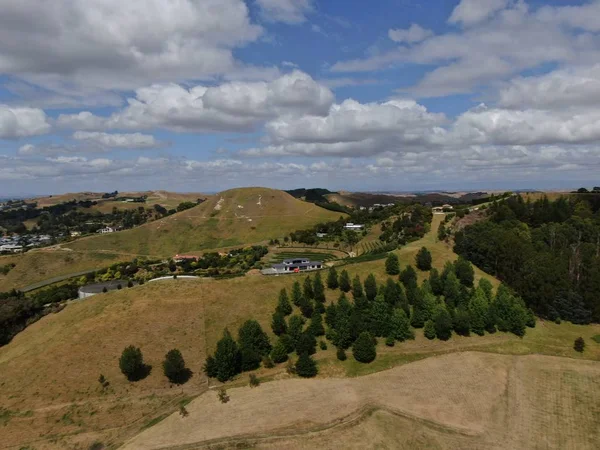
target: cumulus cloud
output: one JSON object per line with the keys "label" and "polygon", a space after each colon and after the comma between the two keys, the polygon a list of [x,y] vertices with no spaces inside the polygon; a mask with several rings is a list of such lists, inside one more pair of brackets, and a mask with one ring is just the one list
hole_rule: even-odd
{"label": "cumulus cloud", "polygon": [[118,0],[91,1],[83,0],[56,0],[51,2],[34,0],[0,0],[0,72],[16,75],[40,85],[53,88],[80,86],[103,89],[130,89],[138,87],[142,83],[194,79],[225,73],[236,68],[237,64],[231,50],[256,40],[262,33],[261,27],[251,23],[247,6],[243,0],[129,0],[125,2]]}
{"label": "cumulus cloud", "polygon": [[[459,31],[433,36],[410,47],[399,47],[388,52],[361,59],[338,62],[331,67],[333,72],[360,72],[377,70],[400,64],[438,65],[438,67],[428,72],[418,84],[408,89],[414,96],[441,96],[451,94],[471,92],[476,88],[501,80],[506,80],[524,70],[538,67],[544,64],[585,64],[600,60],[600,36],[595,34],[593,21],[583,21],[585,15],[600,16],[600,2],[570,7],[547,7],[537,10],[532,9],[523,1],[494,3],[500,9],[492,8],[496,13],[484,15],[487,19],[481,22],[471,19],[469,27]],[[492,3],[479,1],[473,2],[462,2],[459,6],[473,4],[488,6]],[[588,34],[582,34],[573,29],[576,24]],[[465,13],[460,16],[467,21]]]}
{"label": "cumulus cloud", "polygon": [[510,0],[461,0],[459,4],[454,9],[448,21],[451,24],[461,23],[466,26],[472,25],[483,21],[487,19],[495,13],[503,9],[509,4]]}
{"label": "cumulus cloud", "polygon": [[423,28],[417,24],[413,24],[407,29],[391,29],[388,31],[388,35],[391,40],[398,43],[413,43],[420,42],[433,35],[432,31]]}
{"label": "cumulus cloud", "polygon": [[251,131],[266,120],[282,115],[307,114],[326,114],[334,99],[333,93],[327,88],[319,84],[308,75],[299,71],[294,71],[269,82],[228,82],[216,87],[196,86],[189,89],[176,84],[154,85],[136,90],[136,97],[128,100],[128,107],[105,118],[96,116],[89,112],[59,116],[57,124],[62,127],[84,130],[163,128],[178,131],[209,132],[235,131],[242,132]]}
{"label": "cumulus cloud", "polygon": [[89,142],[110,148],[126,148],[135,149],[154,148],[162,146],[163,144],[155,139],[154,136],[140,133],[122,134],[113,134],[101,132],[76,131],[73,135],[74,140]]}
{"label": "cumulus cloud", "polygon": [[51,128],[46,115],[42,110],[34,108],[20,107],[11,107],[7,105],[0,104],[0,138],[5,139],[13,139],[32,136],[41,135],[49,132]]}
{"label": "cumulus cloud", "polygon": [[313,11],[314,8],[312,0],[256,0],[257,5],[259,6],[261,15],[266,21],[273,22],[281,22],[289,24],[298,24],[304,22],[306,19],[306,15]]}

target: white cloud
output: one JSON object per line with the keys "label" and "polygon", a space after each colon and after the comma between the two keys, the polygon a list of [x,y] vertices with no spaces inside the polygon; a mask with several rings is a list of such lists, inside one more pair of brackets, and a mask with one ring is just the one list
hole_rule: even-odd
{"label": "white cloud", "polygon": [[481,22],[487,19],[495,13],[505,8],[509,4],[510,0],[461,0],[459,4],[454,9],[449,19],[449,23],[461,23],[467,26]]}
{"label": "white cloud", "polygon": [[269,82],[230,82],[214,87],[196,86],[189,89],[176,84],[156,85],[136,90],[136,98],[128,100],[129,106],[104,119],[87,112],[71,115],[60,115],[56,123],[62,127],[86,130],[117,129],[139,129],[162,128],[178,131],[209,132],[235,131],[242,132],[251,131],[266,120],[282,115],[295,114],[326,114],[334,99],[332,92],[327,88],[317,83],[308,75],[298,70]]}
{"label": "white cloud", "polygon": [[255,0],[260,9],[261,15],[264,19],[270,22],[283,22],[289,24],[298,24],[304,22],[306,19],[306,15],[314,10],[313,1],[311,0]]}
{"label": "white cloud", "polygon": [[41,109],[22,107],[11,107],[7,105],[0,104],[0,139],[12,139],[40,135],[48,133],[51,127],[47,120],[46,114]]}
{"label": "white cloud", "polygon": [[417,24],[413,24],[407,29],[391,29],[388,31],[388,35],[391,40],[398,43],[413,43],[420,42],[433,35],[432,31],[423,28]]}
{"label": "white cloud", "polygon": [[163,144],[155,139],[154,136],[140,133],[122,134],[112,134],[101,132],[76,131],[73,135],[74,140],[89,142],[110,148],[128,148],[132,149],[155,148],[162,146]]}
{"label": "white cloud", "polygon": [[143,83],[202,78],[231,71],[238,65],[232,54],[232,49],[256,40],[262,33],[262,28],[250,22],[247,5],[241,0],[126,0],[105,0],[99,1],[77,0],[56,0],[51,2],[34,0],[0,0],[0,72],[19,76],[33,83],[57,90],[68,87],[72,90],[79,86],[94,89],[132,89]]}

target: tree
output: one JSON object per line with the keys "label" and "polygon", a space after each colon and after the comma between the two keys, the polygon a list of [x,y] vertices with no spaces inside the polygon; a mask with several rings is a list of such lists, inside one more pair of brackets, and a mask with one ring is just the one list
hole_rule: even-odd
{"label": "tree", "polygon": [[342,291],[346,293],[350,291],[351,290],[351,286],[350,279],[348,272],[346,270],[342,270],[339,280],[339,286]]}
{"label": "tree", "polygon": [[325,333],[322,316],[318,311],[314,311],[312,315],[310,323],[308,327],[309,332],[314,336],[323,336]]}
{"label": "tree", "polygon": [[377,295],[377,283],[374,275],[372,273],[367,276],[367,277],[364,284],[364,291],[366,296],[369,301],[373,301]]}
{"label": "tree", "polygon": [[400,268],[398,256],[394,253],[389,253],[387,257],[385,265],[386,273],[389,275],[399,275],[400,271]]}
{"label": "tree", "polygon": [[417,275],[414,269],[410,264],[400,273],[400,280],[403,284],[407,291],[418,288]]}
{"label": "tree", "polygon": [[280,338],[276,343],[271,352],[271,359],[276,363],[282,363],[288,360],[288,352],[284,342]]}
{"label": "tree", "polygon": [[240,348],[249,347],[254,349],[261,356],[268,355],[272,347],[268,335],[263,330],[259,323],[255,320],[247,320],[240,328],[238,332],[238,343]]}
{"label": "tree", "polygon": [[292,301],[294,305],[299,306],[300,306],[301,301],[302,297],[302,292],[299,281],[295,281],[292,288]]}
{"label": "tree", "polygon": [[492,304],[490,309],[497,324],[500,331],[505,332],[509,331],[519,336],[524,336],[528,319],[528,315],[525,307],[521,300],[516,298],[503,283],[498,289],[496,296]]}
{"label": "tree", "polygon": [[337,271],[334,266],[329,269],[327,280],[327,287],[330,289],[334,290],[338,288],[339,286],[338,276]]}
{"label": "tree", "polygon": [[430,283],[431,289],[433,294],[437,296],[442,296],[444,287],[440,277],[439,271],[437,269],[433,268],[432,268],[430,272],[429,285]]}
{"label": "tree", "polygon": [[471,327],[470,320],[470,315],[466,308],[462,307],[457,308],[454,317],[453,321],[454,327],[454,331],[459,335],[465,336],[469,336]]}
{"label": "tree", "polygon": [[427,320],[424,325],[423,332],[424,330],[424,335],[427,339],[431,340],[435,339],[436,335],[435,325],[433,321],[431,320]]}
{"label": "tree", "polygon": [[146,377],[150,371],[150,366],[148,366],[144,363],[141,349],[134,346],[129,346],[124,349],[119,361],[119,366],[122,373],[126,376],[129,381],[138,381]]}
{"label": "tree", "polygon": [[172,349],[166,355],[163,364],[163,369],[164,375],[168,378],[171,383],[178,384],[183,384],[188,381],[191,375],[191,371],[186,367],[185,362],[180,351],[177,349]]}
{"label": "tree", "polygon": [[458,260],[455,263],[455,270],[456,276],[461,284],[468,287],[473,287],[474,283],[474,270],[472,264],[467,260],[459,256]]}
{"label": "tree", "polygon": [[434,315],[433,319],[437,338],[441,340],[446,340],[450,339],[452,332],[453,326],[452,319],[446,307],[443,304],[438,306]]}
{"label": "tree", "polygon": [[326,299],[325,294],[325,290],[321,276],[320,272],[317,272],[314,279],[313,284],[313,288],[314,300],[318,303],[325,303]]}
{"label": "tree", "polygon": [[305,353],[309,355],[313,355],[316,351],[316,347],[317,343],[315,338],[313,334],[307,331],[306,331],[299,337],[296,347],[296,351],[298,355]]}
{"label": "tree", "polygon": [[284,316],[281,312],[277,310],[272,316],[272,320],[271,325],[273,333],[278,336],[287,333],[287,324]]}
{"label": "tree", "polygon": [[431,270],[432,266],[432,257],[430,251],[426,247],[422,247],[419,251],[416,256],[416,265],[419,270],[423,271],[427,271]]}
{"label": "tree", "polygon": [[389,305],[393,307],[401,305],[406,302],[406,297],[402,286],[398,283],[395,282],[390,278],[387,279],[383,294],[385,300]]}
{"label": "tree", "polygon": [[352,285],[352,290],[353,298],[356,299],[363,296],[364,294],[363,290],[363,286],[358,275],[356,275],[353,280]]}
{"label": "tree", "polygon": [[347,358],[346,352],[345,352],[344,348],[340,347],[338,347],[336,352],[336,356],[338,360],[343,361],[345,361]]}
{"label": "tree", "polygon": [[217,348],[214,356],[216,369],[216,378],[221,382],[227,381],[241,372],[242,366],[242,359],[240,349],[228,330],[229,329],[224,329],[223,336],[217,344]]}
{"label": "tree", "polygon": [[288,333],[293,343],[294,349],[303,331],[303,328],[305,321],[303,317],[298,315],[292,315],[289,320],[288,327]]}
{"label": "tree", "polygon": [[282,315],[287,316],[291,314],[293,310],[288,298],[287,292],[285,288],[280,291],[278,304],[277,309]]}
{"label": "tree", "polygon": [[478,286],[484,293],[488,302],[491,302],[493,299],[493,286],[491,282],[486,278],[481,278],[479,281]]}
{"label": "tree", "polygon": [[310,299],[302,295],[299,307],[304,317],[309,318],[311,318],[314,310],[313,305],[313,301]]}
{"label": "tree", "polygon": [[369,312],[369,329],[373,336],[382,337],[387,336],[390,332],[391,306],[385,302],[384,296],[378,295],[375,299]]}
{"label": "tree", "polygon": [[471,331],[481,336],[484,334],[488,320],[489,308],[488,300],[484,291],[480,286],[474,292],[469,302],[468,309],[470,320]]}
{"label": "tree", "polygon": [[211,355],[209,355],[206,359],[203,369],[204,373],[210,378],[216,378],[218,372],[215,358]]}
{"label": "tree", "polygon": [[308,353],[302,353],[299,357],[296,363],[295,368],[297,374],[302,377],[307,378],[311,378],[316,376],[318,372],[318,369],[315,361],[311,357]]}
{"label": "tree", "polygon": [[359,362],[365,363],[369,363],[373,361],[376,357],[376,349],[373,337],[370,333],[365,331],[361,333],[352,348],[353,355],[355,359]]}
{"label": "tree", "polygon": [[449,308],[453,308],[457,306],[461,297],[460,283],[454,272],[450,272],[447,277],[444,284],[444,299]]}
{"label": "tree", "polygon": [[574,350],[580,353],[584,352],[585,348],[585,342],[583,338],[582,337],[578,337],[574,342]]}
{"label": "tree", "polygon": [[284,334],[279,337],[279,341],[285,346],[286,351],[288,354],[294,351],[295,349],[295,343],[291,336],[288,334]]}
{"label": "tree", "polygon": [[308,299],[314,299],[314,293],[312,281],[309,275],[304,279],[303,288],[303,293],[305,298]]}
{"label": "tree", "polygon": [[390,325],[389,336],[391,336],[396,340],[401,342],[407,340],[414,339],[414,333],[411,328],[409,319],[403,309],[396,308],[393,312],[390,321]]}

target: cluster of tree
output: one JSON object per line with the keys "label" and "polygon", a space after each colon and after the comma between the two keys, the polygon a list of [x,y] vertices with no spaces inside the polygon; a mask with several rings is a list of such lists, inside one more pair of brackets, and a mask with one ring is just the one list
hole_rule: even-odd
{"label": "cluster of tree", "polygon": [[[183,272],[209,276],[217,276],[223,273],[232,274],[239,273],[243,273],[252,268],[258,268],[260,260],[268,253],[268,247],[264,246],[253,246],[249,247],[234,249],[225,254],[221,254],[216,252],[205,253],[196,260],[185,260],[177,264]],[[173,264],[171,264],[169,269],[173,269]],[[225,271],[222,269],[229,269]]]}
{"label": "cluster of tree", "polygon": [[[146,378],[152,370],[152,366],[145,363],[141,349],[134,346],[128,346],[123,351],[119,360],[119,368],[129,381],[135,382]],[[183,384],[187,382],[192,375],[191,369],[187,368],[181,352],[177,349],[172,349],[166,354],[162,365],[164,374],[172,384]]]}
{"label": "cluster of tree", "polygon": [[310,189],[306,189],[302,188],[299,189],[285,191],[296,198],[299,198],[328,210],[351,214],[352,209],[329,200],[326,196],[329,194],[334,194],[336,193],[325,189],[316,188]]}
{"label": "cluster of tree", "polygon": [[600,194],[600,187],[596,186],[594,187],[593,187],[591,191],[584,187],[580,188],[573,193],[583,194],[592,193],[596,194]]}
{"label": "cluster of tree", "polygon": [[386,208],[385,211],[392,209],[403,209],[400,211],[396,211],[398,218],[392,222],[383,222],[381,226],[382,232],[379,238],[381,241],[388,242],[397,241],[401,245],[421,238],[429,231],[432,218],[432,212],[430,208],[417,204],[406,206],[406,205],[393,208]]}
{"label": "cluster of tree", "polygon": [[447,229],[446,226],[456,215],[455,213],[449,213],[451,214],[446,214],[446,215],[443,221],[440,225],[438,229],[438,240],[442,241],[446,241],[447,239],[451,234],[450,230]]}
{"label": "cluster of tree", "polygon": [[72,283],[48,288],[27,296],[21,292],[13,290],[5,293],[0,293],[0,346],[6,345],[18,333],[37,320],[56,309],[52,306],[64,301],[77,298],[78,294],[78,284]]}
{"label": "cluster of tree", "polygon": [[551,320],[565,320],[580,324],[600,321],[600,212],[600,196],[589,196],[583,197],[563,197],[551,202],[546,197],[535,202],[525,201],[520,195],[490,206],[490,220],[471,225],[456,234],[454,250],[487,272],[495,275],[513,289],[536,314]]}
{"label": "cluster of tree", "polygon": [[102,199],[116,198],[119,193],[118,191],[113,191],[115,192],[105,193],[102,195]]}

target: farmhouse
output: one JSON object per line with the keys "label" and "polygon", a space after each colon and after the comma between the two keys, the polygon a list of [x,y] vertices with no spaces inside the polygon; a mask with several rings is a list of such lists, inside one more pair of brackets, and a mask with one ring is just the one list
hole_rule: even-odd
{"label": "farmhouse", "polygon": [[360,224],[348,223],[344,226],[345,229],[350,230],[359,231],[364,229],[364,225]]}
{"label": "farmhouse", "polygon": [[116,229],[112,227],[106,227],[99,230],[98,229],[98,233],[102,234],[113,233],[117,230]]}
{"label": "farmhouse", "polygon": [[198,259],[198,257],[193,255],[180,255],[178,254],[173,257],[173,261],[177,263],[180,263],[186,261],[197,261]]}
{"label": "farmhouse", "polygon": [[318,270],[323,268],[323,263],[320,261],[311,261],[306,258],[299,258],[297,259],[288,259],[284,260],[281,264],[273,264],[272,268],[263,270],[262,273],[265,275],[288,274],[314,270]]}
{"label": "farmhouse", "polygon": [[443,207],[433,207],[432,210],[434,214],[443,213]]}
{"label": "farmhouse", "polygon": [[0,248],[0,253],[6,253],[4,252],[11,253],[18,253],[23,251],[23,247],[24,246],[20,245],[6,244],[8,245],[1,245]]}

